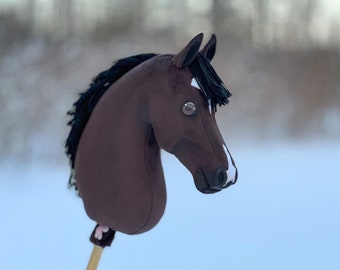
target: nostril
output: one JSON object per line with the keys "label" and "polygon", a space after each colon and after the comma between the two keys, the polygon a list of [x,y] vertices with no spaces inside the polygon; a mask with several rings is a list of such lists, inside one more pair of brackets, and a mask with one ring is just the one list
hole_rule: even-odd
{"label": "nostril", "polygon": [[217,186],[223,186],[225,182],[227,177],[226,172],[225,170],[219,170],[217,174],[216,180],[217,180],[216,182]]}

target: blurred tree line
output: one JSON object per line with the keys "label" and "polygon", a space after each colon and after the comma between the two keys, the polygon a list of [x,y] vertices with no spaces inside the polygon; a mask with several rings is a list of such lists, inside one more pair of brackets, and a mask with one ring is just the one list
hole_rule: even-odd
{"label": "blurred tree line", "polygon": [[[325,14],[320,13],[322,0],[255,0],[251,1],[239,0],[189,0],[185,1],[177,0],[100,0],[95,2],[87,0],[5,0],[0,5],[0,34],[3,45],[2,50],[13,43],[33,38],[41,37],[53,41],[67,39],[74,37],[81,38],[85,40],[109,40],[123,33],[128,33],[171,34],[176,37],[202,30],[226,36],[230,39],[245,42],[254,46],[276,49],[318,47],[322,46],[327,48],[339,46],[340,32],[339,20],[333,18],[325,19]],[[324,25],[320,29],[320,24]]]}
{"label": "blurred tree line", "polygon": [[339,52],[340,26],[337,20],[322,21],[320,10],[321,1],[315,0],[255,0],[251,1],[239,0],[102,0],[98,1],[84,0],[8,0],[0,3],[0,138],[0,157],[19,155],[29,158],[49,155],[53,158],[63,152],[62,145],[67,133],[65,113],[77,97],[77,93],[85,89],[92,78],[100,71],[110,66],[112,61],[125,56],[143,52],[174,53],[184,45],[193,35],[203,31],[206,35],[216,32],[218,39],[218,49],[214,62],[217,71],[231,89],[233,96],[230,106],[220,116],[221,130],[240,140],[278,138],[287,136],[304,137],[308,135],[336,137],[340,134],[339,114],[340,94],[340,61]]}

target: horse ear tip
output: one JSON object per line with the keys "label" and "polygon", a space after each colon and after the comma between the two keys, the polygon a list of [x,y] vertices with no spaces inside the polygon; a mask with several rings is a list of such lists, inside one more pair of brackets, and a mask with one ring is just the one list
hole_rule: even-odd
{"label": "horse ear tip", "polygon": [[196,39],[203,40],[204,35],[203,32],[199,33],[195,38]]}
{"label": "horse ear tip", "polygon": [[210,38],[209,42],[213,44],[216,44],[217,40],[217,38],[215,34],[213,33]]}
{"label": "horse ear tip", "polygon": [[172,58],[172,63],[174,63],[177,67],[182,68],[190,64],[195,58],[199,51],[199,47],[201,46],[203,39],[204,33],[200,33],[194,37],[186,46],[185,48]]}

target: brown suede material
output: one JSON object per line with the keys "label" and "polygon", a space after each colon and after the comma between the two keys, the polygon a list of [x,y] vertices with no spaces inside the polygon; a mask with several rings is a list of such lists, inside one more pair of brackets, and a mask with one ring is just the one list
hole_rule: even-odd
{"label": "brown suede material", "polygon": [[[228,162],[223,147],[224,142],[216,124],[214,113],[210,113],[205,99],[200,91],[191,85],[192,75],[188,67],[183,67],[183,62],[192,61],[191,57],[198,52],[191,52],[190,46],[194,46],[197,51],[203,37],[198,36],[177,55],[162,55],[154,57],[141,64],[126,74],[110,87],[97,104],[85,128],[79,143],[75,163],[75,174],[76,184],[83,201],[88,216],[99,224],[109,226],[112,230],[130,234],[135,234],[147,231],[154,227],[163,215],[166,202],[166,190],[160,156],[160,147],[176,155],[194,176],[200,170],[204,171],[207,177],[215,177],[216,169],[228,169]],[[198,114],[194,116],[187,116],[182,113],[181,108],[188,101],[195,102]],[[207,53],[210,48],[204,48]],[[190,51],[190,58],[186,57]]]}
{"label": "brown suede material", "polygon": [[[146,79],[153,76],[153,64],[148,61],[130,72],[118,81],[106,92],[97,105],[82,135],[77,151],[75,169],[75,177],[77,181],[77,187],[83,200],[88,216],[100,224],[106,225],[115,230],[130,234],[142,232],[152,228],[159,220],[164,212],[166,197],[164,178],[159,153],[159,148],[151,130],[148,109],[148,97],[158,90],[157,84],[152,84]],[[152,58],[150,62],[161,61],[162,57]]]}

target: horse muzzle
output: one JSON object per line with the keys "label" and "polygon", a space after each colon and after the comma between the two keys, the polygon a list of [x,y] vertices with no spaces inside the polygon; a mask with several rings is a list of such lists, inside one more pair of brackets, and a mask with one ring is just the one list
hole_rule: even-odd
{"label": "horse muzzle", "polygon": [[214,172],[210,173],[206,173],[203,169],[200,168],[194,177],[194,180],[196,188],[201,192],[205,194],[210,194],[218,192],[228,187],[233,184],[235,184],[237,180],[238,174],[236,169],[233,174],[228,175],[228,174],[227,170],[223,169],[219,169]]}

